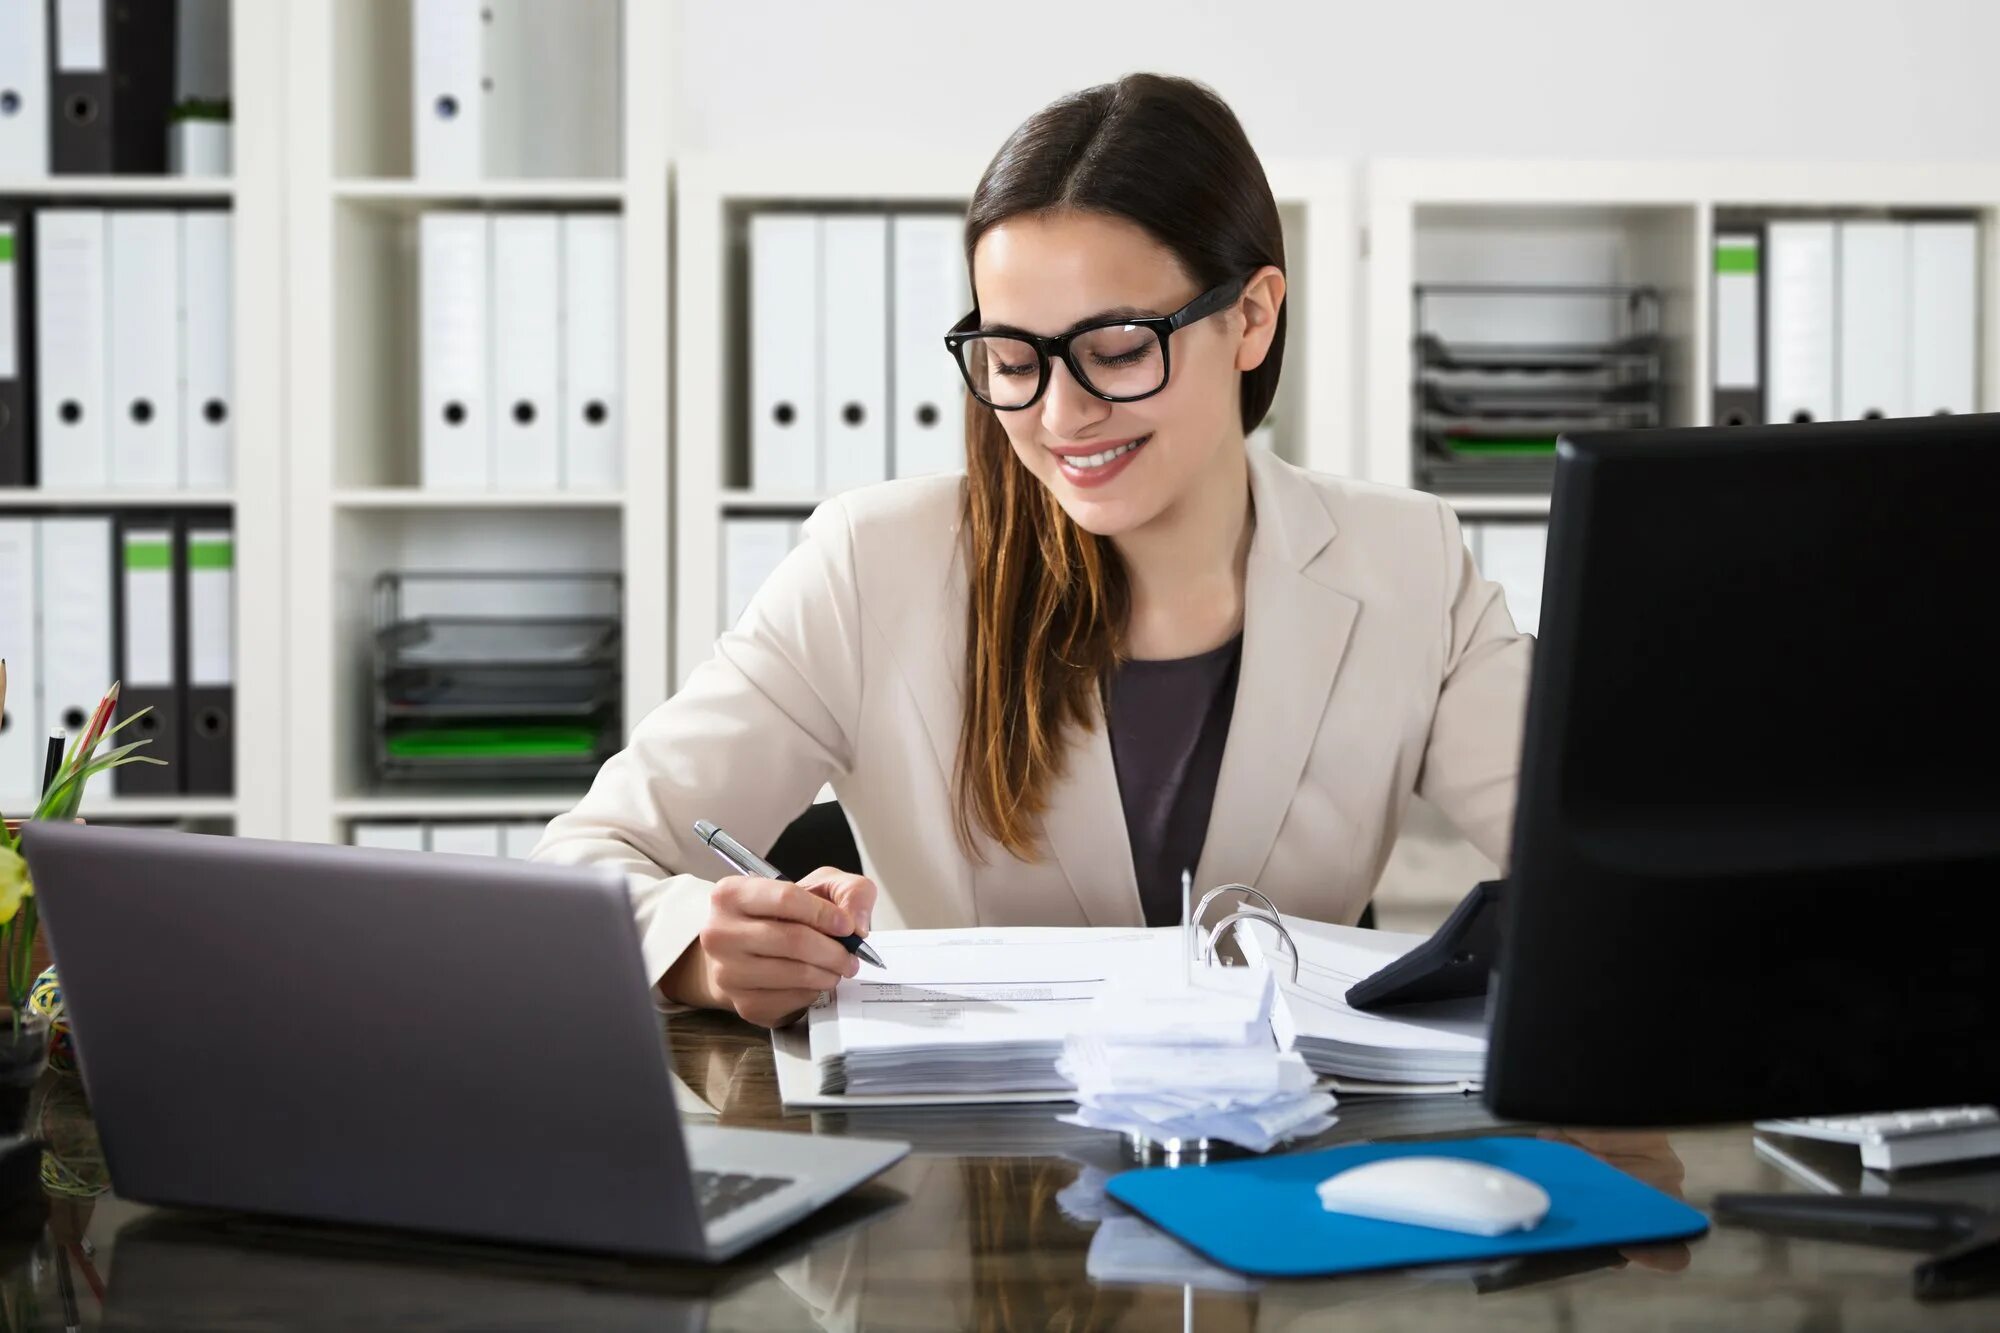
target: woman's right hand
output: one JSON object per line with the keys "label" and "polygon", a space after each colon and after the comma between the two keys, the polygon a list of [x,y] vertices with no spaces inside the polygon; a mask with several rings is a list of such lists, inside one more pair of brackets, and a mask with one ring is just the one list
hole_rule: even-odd
{"label": "woman's right hand", "polygon": [[662,979],[662,991],[674,1001],[733,1011],[746,1020],[767,1027],[783,1025],[844,979],[856,974],[860,962],[839,943],[840,936],[867,933],[877,887],[863,876],[824,867],[796,883],[734,875],[717,882],[711,895],[710,916],[700,935]]}

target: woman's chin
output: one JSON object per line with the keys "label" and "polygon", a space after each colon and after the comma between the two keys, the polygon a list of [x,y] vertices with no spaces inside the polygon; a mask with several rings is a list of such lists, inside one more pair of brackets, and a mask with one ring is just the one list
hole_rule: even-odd
{"label": "woman's chin", "polygon": [[1162,506],[1152,503],[1152,497],[1142,494],[1101,494],[1093,492],[1077,492],[1058,483],[1054,490],[1059,503],[1069,518],[1084,530],[1099,538],[1114,539],[1142,526],[1158,513]]}

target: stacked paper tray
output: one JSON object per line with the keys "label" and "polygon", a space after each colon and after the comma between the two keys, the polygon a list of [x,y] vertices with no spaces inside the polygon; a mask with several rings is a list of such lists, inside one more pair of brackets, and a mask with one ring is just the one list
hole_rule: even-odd
{"label": "stacked paper tray", "polygon": [[376,591],[374,756],[377,774],[384,779],[587,779],[617,744],[621,694],[619,580],[615,574],[386,571],[377,578]]}
{"label": "stacked paper tray", "polygon": [[1404,1008],[1389,1014],[1366,1013],[1345,1004],[1346,989],[1421,943],[1423,936],[1339,926],[1288,916],[1283,920],[1301,955],[1298,981],[1292,982],[1288,960],[1273,957],[1273,935],[1254,926],[1242,935],[1244,955],[1251,962],[1272,961],[1279,985],[1271,1023],[1281,1048],[1297,1050],[1315,1073],[1334,1079],[1336,1087],[1352,1091],[1351,1083],[1381,1085],[1381,1090],[1438,1091],[1474,1088],[1483,1077],[1487,1040],[1483,998]]}
{"label": "stacked paper tray", "polygon": [[1552,477],[1555,443],[1561,434],[1662,425],[1666,402],[1660,292],[1652,288],[1613,285],[1420,283],[1414,290],[1412,396],[1415,474],[1420,485],[1438,492],[1545,493]]}

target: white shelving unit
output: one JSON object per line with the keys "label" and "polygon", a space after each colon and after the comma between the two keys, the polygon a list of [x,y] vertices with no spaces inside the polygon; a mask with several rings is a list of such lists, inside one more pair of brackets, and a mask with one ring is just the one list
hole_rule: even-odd
{"label": "white shelving unit", "polygon": [[[1718,211],[1763,209],[1809,213],[1931,209],[1972,212],[1982,221],[1980,400],[1987,411],[2000,404],[2000,204],[2000,166],[1911,164],[1486,161],[1374,161],[1365,168],[1365,305],[1360,343],[1365,427],[1355,471],[1372,480],[1405,487],[1414,481],[1411,408],[1412,287],[1417,281],[1527,277],[1649,282],[1662,288],[1664,331],[1670,341],[1668,424],[1710,425],[1710,295],[1713,229]],[[1425,929],[1436,923],[1471,883],[1495,870],[1431,809],[1418,803],[1384,875],[1377,902],[1402,929]],[[1448,496],[1460,516],[1470,520],[1546,518],[1548,495]],[[1579,272],[1479,273],[1452,269],[1482,249],[1493,257],[1598,265]],[[1564,256],[1560,239],[1576,242]]]}
{"label": "white shelving unit", "polygon": [[[1496,255],[1534,253],[1531,239],[1570,239],[1569,261],[1597,267],[1560,275],[1651,283],[1663,289],[1670,384],[1669,424],[1710,425],[1710,267],[1715,218],[1721,210],[1948,210],[1975,213],[1982,222],[1982,407],[2000,403],[2000,170],[1994,165],[1484,161],[1375,161],[1366,168],[1365,444],[1358,470],[1369,479],[1406,486],[1413,482],[1410,406],[1411,291],[1415,282],[1469,276],[1450,267],[1485,238]],[[1450,502],[1467,518],[1546,514],[1547,496],[1454,496]]]}
{"label": "white shelving unit", "polygon": [[509,792],[486,794],[420,789],[401,794],[343,798],[335,803],[334,814],[339,820],[457,819],[505,819],[550,818],[575,804],[576,792],[561,790]]}
{"label": "white shelving unit", "polygon": [[0,510],[92,510],[132,508],[229,508],[237,503],[237,491],[112,491],[52,490],[31,487],[0,489]]}
{"label": "white shelving unit", "polygon": [[624,180],[535,178],[519,180],[484,180],[459,186],[402,178],[349,178],[333,183],[334,198],[352,201],[368,201],[409,207],[412,211],[430,207],[521,203],[579,205],[618,205],[624,200]]}
{"label": "white shelving unit", "polygon": [[113,779],[99,777],[83,807],[84,816],[100,820],[201,821],[251,836],[282,837],[285,825],[287,679],[283,637],[256,632],[285,597],[283,340],[285,280],[284,219],[285,128],[284,7],[251,0],[236,0],[230,12],[234,177],[62,176],[0,179],[0,195],[55,207],[224,204],[232,211],[234,365],[231,412],[235,427],[234,482],[228,491],[88,491],[29,488],[0,490],[0,512],[112,512],[129,509],[229,509],[235,531],[235,795],[126,797],[113,792]]}
{"label": "white shelving unit", "polygon": [[[237,188],[233,179],[220,177],[183,177],[143,175],[99,176],[68,175],[24,178],[0,178],[0,196],[70,200],[85,199],[201,202],[232,201]],[[238,75],[238,95],[244,90]],[[241,127],[232,127],[233,134]]]}
{"label": "white shelving unit", "polygon": [[88,820],[123,822],[161,820],[236,820],[239,816],[240,804],[233,796],[123,797],[92,792],[81,806],[81,816]]}
{"label": "white shelving unit", "polygon": [[619,509],[625,504],[625,492],[560,491],[532,495],[504,492],[460,492],[402,487],[363,487],[338,489],[333,496],[334,507],[344,510],[509,510],[531,505],[543,509]]}
{"label": "white shelving unit", "polygon": [[[741,417],[729,395],[740,392],[746,370],[730,360],[748,312],[732,308],[729,276],[751,212],[764,207],[963,209],[984,168],[984,157],[903,156],[852,158],[735,154],[724,157],[686,157],[676,163],[675,236],[680,276],[675,327],[692,335],[677,339],[675,427],[675,684],[679,685],[708,653],[719,631],[721,522],[725,512],[785,510],[805,516],[823,495],[761,492],[731,484],[730,458],[747,446],[729,434]],[[1345,162],[1269,162],[1265,166],[1283,215],[1291,291],[1285,371],[1274,411],[1278,453],[1307,466],[1340,473],[1352,470],[1355,411],[1352,368],[1354,245],[1352,172]]]}
{"label": "white shelving unit", "polygon": [[[274,606],[290,648],[292,697],[312,701],[287,715],[293,781],[286,797],[286,835],[308,841],[339,840],[350,820],[552,816],[582,791],[467,787],[380,788],[367,766],[370,592],[376,573],[399,568],[613,570],[623,576],[625,725],[665,697],[668,683],[667,316],[669,310],[667,88],[658,71],[674,37],[666,0],[624,0],[618,124],[624,170],[619,175],[440,182],[412,177],[409,0],[286,0],[291,154],[286,175],[291,256],[286,355],[291,470],[287,500],[293,597]],[[623,219],[625,484],[615,493],[458,493],[420,489],[418,482],[416,227],[420,213],[439,208],[614,212]]]}

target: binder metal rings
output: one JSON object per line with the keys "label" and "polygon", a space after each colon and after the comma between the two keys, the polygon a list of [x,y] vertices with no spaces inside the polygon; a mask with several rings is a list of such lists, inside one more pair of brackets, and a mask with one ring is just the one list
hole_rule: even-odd
{"label": "binder metal rings", "polygon": [[[1206,966],[1214,965],[1217,945],[1223,935],[1248,920],[1260,921],[1274,929],[1292,956],[1292,982],[1298,982],[1300,959],[1296,945],[1273,902],[1262,892],[1248,885],[1234,883],[1219,886],[1206,892],[1183,925],[1185,947],[1189,949],[1195,961]],[[1208,908],[1218,899],[1230,893],[1256,899],[1261,906],[1242,906],[1221,920],[1203,937],[1202,932]]]}

